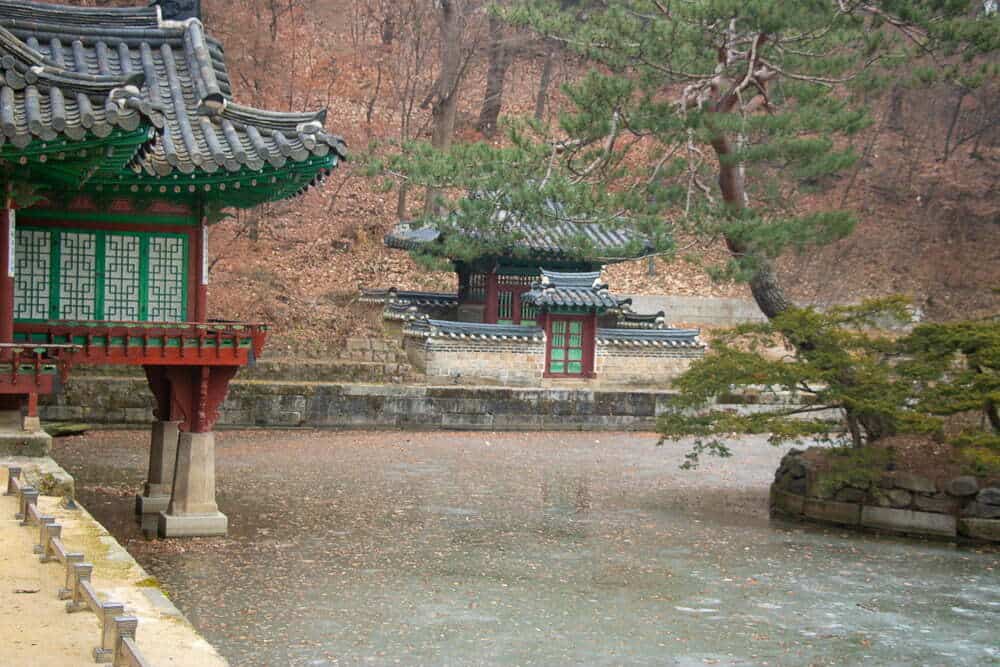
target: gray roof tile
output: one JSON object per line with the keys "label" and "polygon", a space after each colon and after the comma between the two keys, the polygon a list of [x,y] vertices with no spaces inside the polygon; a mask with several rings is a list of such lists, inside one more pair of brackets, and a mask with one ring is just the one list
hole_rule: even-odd
{"label": "gray roof tile", "polygon": [[408,291],[389,288],[387,289],[363,289],[359,300],[363,303],[375,303],[384,304],[388,303],[425,306],[446,306],[457,305],[459,296],[455,293]]}
{"label": "gray roof tile", "polygon": [[262,110],[234,103],[221,45],[206,34],[199,20],[161,21],[156,7],[126,8],[85,8],[45,4],[23,0],[0,0],[0,59],[4,78],[0,93],[0,118],[4,139],[23,145],[35,138],[48,140],[63,134],[72,139],[81,139],[88,132],[104,137],[112,127],[137,128],[142,113],[163,129],[161,139],[137,157],[132,168],[150,176],[262,168],[266,164],[279,168],[288,161],[301,162],[313,156],[346,157],[344,140],[324,130],[325,112],[289,113]]}
{"label": "gray roof tile", "polygon": [[596,340],[603,344],[633,345],[637,346],[650,345],[665,347],[676,347],[703,348],[704,346],[699,337],[700,329],[674,329],[670,328],[660,329],[608,328],[597,328]]}
{"label": "gray roof tile", "polygon": [[[544,256],[560,256],[573,254],[573,249],[582,242],[589,245],[598,257],[624,259],[645,254],[653,248],[646,239],[626,228],[613,228],[597,223],[539,222],[512,221],[504,224],[504,237],[512,236],[536,254]],[[407,222],[400,222],[384,239],[386,245],[392,248],[411,250],[433,244],[441,238],[441,232],[432,225],[417,227]],[[470,236],[481,237],[481,232],[470,232]],[[627,252],[638,246],[638,253]]]}
{"label": "gray roof tile", "polygon": [[429,319],[421,319],[409,323],[406,328],[405,333],[412,336],[428,337],[467,338],[485,340],[533,340],[540,341],[544,339],[544,333],[540,327],[460,322]]}
{"label": "gray roof tile", "polygon": [[541,269],[541,281],[533,285],[531,291],[521,296],[522,300],[540,307],[555,307],[592,308],[600,310],[616,309],[630,302],[616,297],[609,292],[606,284],[600,282],[600,272],[558,272]]}

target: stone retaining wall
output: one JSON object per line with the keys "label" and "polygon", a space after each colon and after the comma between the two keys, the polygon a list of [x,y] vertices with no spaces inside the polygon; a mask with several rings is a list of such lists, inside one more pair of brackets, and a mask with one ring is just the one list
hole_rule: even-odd
{"label": "stone retaining wall", "polygon": [[803,452],[793,449],[783,458],[771,487],[770,504],[772,516],[834,524],[902,534],[954,539],[959,537],[1000,543],[1000,487],[981,487],[978,479],[970,476],[955,477],[940,487],[932,480],[912,473],[899,471],[884,473],[875,483],[861,482],[846,483],[837,489],[828,488],[813,466],[802,457]]}
{"label": "stone retaining wall", "polygon": [[[493,430],[652,430],[656,419],[668,406],[674,394],[664,391],[448,386],[385,385],[235,380],[232,384],[218,423],[221,427],[403,428]],[[61,395],[47,398],[39,410],[44,421],[82,421],[94,424],[119,425],[148,425],[152,420],[153,401],[143,377],[71,377]]]}

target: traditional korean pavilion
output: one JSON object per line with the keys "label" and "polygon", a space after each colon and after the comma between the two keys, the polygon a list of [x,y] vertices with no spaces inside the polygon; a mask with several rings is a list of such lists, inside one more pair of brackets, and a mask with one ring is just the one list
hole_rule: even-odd
{"label": "traditional korean pavilion", "polygon": [[[453,261],[458,283],[458,293],[411,292],[392,289],[363,291],[363,302],[382,305],[385,322],[399,327],[411,362],[428,375],[428,379],[523,384],[562,380],[593,380],[616,384],[661,384],[669,381],[705,351],[697,330],[666,327],[665,313],[633,313],[630,300],[614,295],[601,278],[601,267],[607,263],[634,259],[652,251],[651,243],[627,228],[610,229],[595,223],[543,223],[512,220],[518,247],[487,256]],[[417,227],[402,222],[384,239],[391,248],[432,253],[444,247],[445,235],[434,226]]]}
{"label": "traditional korean pavilion", "polygon": [[[74,364],[143,366],[155,403],[148,481],[136,505],[140,513],[159,513],[159,532],[164,536],[225,534],[228,522],[215,503],[213,428],[230,379],[261,354],[267,330],[263,324],[210,321],[207,317],[208,245],[209,224],[220,208],[244,207],[295,196],[323,179],[346,154],[342,140],[324,130],[325,112],[286,113],[257,109],[234,102],[221,44],[204,31],[198,0],[158,0],[147,8],[82,8],[15,0],[0,0],[0,179],[5,195],[0,226],[0,395],[8,417],[3,437],[14,448],[42,437],[37,416],[38,396],[55,392]],[[165,465],[176,448],[176,472]]]}

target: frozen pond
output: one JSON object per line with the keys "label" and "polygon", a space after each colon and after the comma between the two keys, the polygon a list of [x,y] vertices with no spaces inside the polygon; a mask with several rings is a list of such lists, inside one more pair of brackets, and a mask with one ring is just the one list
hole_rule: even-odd
{"label": "frozen pond", "polygon": [[144,541],[132,516],[133,495],[143,480],[148,434],[118,430],[55,442],[54,458],[76,476],[80,499],[165,586],[174,601],[235,666],[252,665],[973,665],[1000,664],[1000,552],[770,523],[766,491],[782,452],[752,438],[736,443],[734,459],[712,461],[696,472],[678,470],[683,446],[655,447],[655,435],[594,433],[222,432],[216,442],[220,509],[230,517],[228,539]]}

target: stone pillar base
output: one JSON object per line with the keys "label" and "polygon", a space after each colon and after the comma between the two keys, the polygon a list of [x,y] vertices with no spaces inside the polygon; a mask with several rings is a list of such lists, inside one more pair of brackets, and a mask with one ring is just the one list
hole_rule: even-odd
{"label": "stone pillar base", "polygon": [[162,537],[226,535],[228,520],[218,509],[215,499],[215,476],[214,433],[195,433],[185,432],[180,434],[177,447],[176,464],[171,498],[166,511],[161,513],[158,522],[158,533]]}
{"label": "stone pillar base", "polygon": [[137,494],[136,497],[135,511],[137,515],[153,515],[158,514],[167,510],[170,502],[170,495],[147,495]]}
{"label": "stone pillar base", "polygon": [[228,527],[228,518],[220,512],[216,512],[207,514],[195,514],[173,515],[164,512],[160,513],[158,523],[158,535],[164,538],[175,537],[226,536]]}
{"label": "stone pillar base", "polygon": [[155,421],[151,426],[151,436],[148,475],[143,492],[136,497],[136,515],[156,514],[167,510],[171,495],[176,453],[179,439],[179,421]]}

